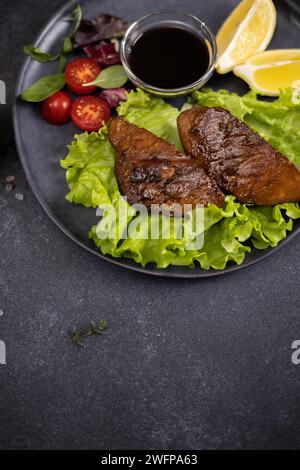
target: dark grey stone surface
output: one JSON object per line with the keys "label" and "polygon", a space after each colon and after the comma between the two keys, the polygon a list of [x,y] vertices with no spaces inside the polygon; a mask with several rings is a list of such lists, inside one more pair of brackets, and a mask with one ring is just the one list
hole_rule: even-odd
{"label": "dark grey stone surface", "polygon": [[[0,107],[0,218],[0,307],[5,313],[0,319],[0,340],[5,341],[7,349],[7,365],[0,365],[0,448],[162,449],[261,448],[299,448],[300,441],[299,422],[300,367],[291,363],[291,342],[300,338],[299,261],[300,237],[296,238],[271,257],[248,269],[218,278],[196,281],[183,281],[152,278],[113,266],[86,252],[68,239],[48,218],[33,195],[25,180],[13,143],[10,111],[17,72],[23,59],[22,46],[31,42],[48,18],[63,3],[58,0],[32,0],[8,2],[0,0],[0,78],[8,84],[8,105]],[[84,350],[79,350],[68,341],[68,331],[75,326],[84,327],[91,321],[103,318],[109,320],[109,330],[101,337],[92,337]],[[17,175],[17,189],[24,194],[24,201],[15,200],[14,193],[4,192],[3,180],[10,174]]]}

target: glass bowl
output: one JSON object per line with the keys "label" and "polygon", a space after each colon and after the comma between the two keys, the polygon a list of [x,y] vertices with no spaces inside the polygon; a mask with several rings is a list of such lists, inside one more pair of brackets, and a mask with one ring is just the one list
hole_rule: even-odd
{"label": "glass bowl", "polygon": [[[127,31],[121,43],[121,60],[124,68],[130,80],[138,87],[149,93],[164,97],[176,97],[189,94],[203,86],[210,78],[215,68],[217,52],[216,40],[214,35],[204,22],[193,15],[186,13],[161,11],[146,15],[132,24]],[[207,46],[209,55],[209,63],[206,72],[198,80],[194,82],[179,88],[160,88],[147,83],[134,74],[131,68],[129,59],[131,52],[133,46],[143,33],[149,30],[161,26],[168,26],[180,27],[189,31],[203,39]]]}

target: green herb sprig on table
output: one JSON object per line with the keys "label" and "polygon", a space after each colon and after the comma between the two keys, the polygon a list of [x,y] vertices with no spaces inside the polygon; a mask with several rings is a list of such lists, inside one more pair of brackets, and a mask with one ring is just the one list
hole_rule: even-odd
{"label": "green herb sprig on table", "polygon": [[75,329],[70,335],[72,343],[80,347],[84,347],[85,345],[84,346],[85,339],[89,336],[102,333],[106,330],[108,326],[108,322],[105,320],[100,320],[99,322],[95,323],[96,322],[91,322],[90,326],[86,330],[82,332],[78,330]]}

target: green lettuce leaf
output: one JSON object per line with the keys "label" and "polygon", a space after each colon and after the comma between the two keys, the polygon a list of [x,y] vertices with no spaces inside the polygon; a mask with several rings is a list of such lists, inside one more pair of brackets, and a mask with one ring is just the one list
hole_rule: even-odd
{"label": "green lettuce leaf", "polygon": [[129,95],[128,100],[123,102],[118,109],[118,114],[124,117],[130,122],[141,127],[146,129],[176,146],[178,150],[183,151],[177,127],[177,118],[180,112],[178,109],[168,104],[162,99],[155,97],[151,97],[139,89],[135,92],[131,92]]}
{"label": "green lettuce leaf", "polygon": [[67,200],[73,203],[95,208],[103,204],[111,204],[111,194],[118,189],[117,182],[114,175],[114,165],[115,167],[114,153],[107,137],[107,127],[103,127],[99,133],[85,133],[76,135],[74,140],[69,147],[69,152],[66,158],[61,161],[62,168],[66,169],[66,176],[70,191],[66,196]]}
{"label": "green lettuce leaf", "polygon": [[[297,203],[281,204],[274,206],[254,206],[241,204],[232,196],[227,196],[225,207],[221,209],[211,205],[204,209],[204,227],[200,224],[193,227],[194,231],[190,233],[183,221],[183,237],[177,238],[178,218],[172,219],[170,233],[164,233],[164,215],[140,214],[123,199],[119,191],[114,172],[114,152],[108,140],[106,125],[99,133],[86,133],[78,135],[69,147],[69,154],[60,164],[65,170],[70,191],[66,197],[70,202],[101,209],[104,214],[97,225],[91,229],[90,236],[103,254],[108,254],[114,257],[127,257],[144,266],[148,263],[155,263],[160,269],[173,265],[193,267],[198,264],[204,269],[224,269],[229,261],[239,264],[243,263],[246,253],[251,252],[251,246],[260,249],[277,246],[292,228],[293,220],[300,217],[300,209]],[[258,132],[276,148],[282,151],[300,167],[299,139],[300,135],[300,106],[292,103],[292,90],[284,90],[279,99],[273,102],[260,101],[252,91],[242,97],[226,91],[215,92],[209,89],[193,94],[190,105],[223,106]],[[129,121],[148,130],[172,143],[181,151],[181,144],[177,129],[176,121],[179,111],[159,98],[150,96],[140,90],[129,92],[126,102],[121,103],[117,111]],[[201,249],[191,249],[190,243],[204,234],[204,243]],[[147,238],[151,225],[156,227],[159,235],[157,239]],[[106,209],[115,209],[116,219],[112,221]],[[136,230],[123,236],[133,224]]]}

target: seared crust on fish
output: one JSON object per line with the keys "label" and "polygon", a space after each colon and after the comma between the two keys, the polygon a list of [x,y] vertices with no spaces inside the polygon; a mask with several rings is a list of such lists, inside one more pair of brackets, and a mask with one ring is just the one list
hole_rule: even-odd
{"label": "seared crust on fish", "polygon": [[130,123],[121,117],[114,117],[109,124],[109,139],[116,152],[116,176],[122,195],[126,196],[129,204],[143,204],[148,208],[153,204],[166,204],[170,206],[177,203],[181,205],[188,204],[202,204],[206,205],[212,203],[221,208],[224,204],[224,195],[216,184],[192,158],[181,153],[172,145],[148,131]]}
{"label": "seared crust on fish", "polygon": [[217,107],[195,107],[180,114],[178,118],[178,127],[183,147],[186,153],[194,158],[201,168],[205,169],[210,177],[214,179],[220,188],[226,192],[233,195],[241,202],[262,205],[274,205],[278,203],[300,201],[300,172],[283,154],[276,150],[257,133],[246,126],[243,122],[236,118],[227,110]]}

